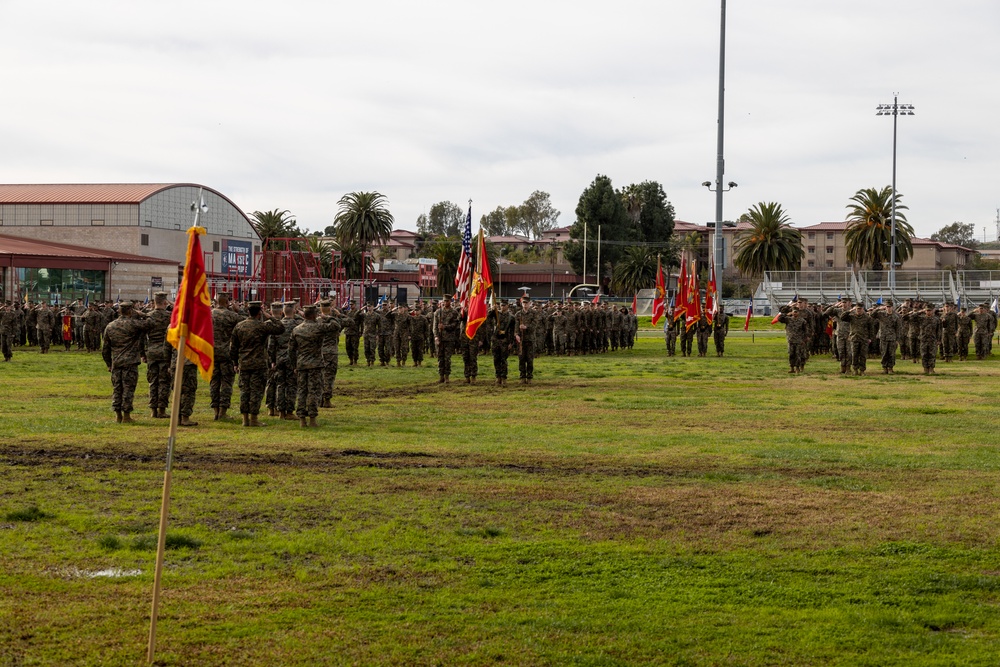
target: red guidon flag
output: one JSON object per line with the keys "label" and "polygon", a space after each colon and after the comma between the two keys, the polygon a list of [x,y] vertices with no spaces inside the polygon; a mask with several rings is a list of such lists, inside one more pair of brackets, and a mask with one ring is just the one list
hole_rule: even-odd
{"label": "red guidon flag", "polygon": [[685,291],[685,323],[687,331],[698,322],[701,317],[701,300],[697,274],[696,261],[692,260],[688,276],[688,284]]}
{"label": "red guidon flag", "polygon": [[686,312],[685,308],[686,300],[687,278],[687,263],[686,258],[682,258],[681,266],[677,284],[677,289],[674,301],[674,310],[671,316],[674,321],[680,320],[684,317]]}
{"label": "red guidon flag", "polygon": [[658,264],[655,290],[655,294],[652,305],[652,316],[651,323],[654,327],[664,314],[665,304],[665,281],[660,260],[658,257]]}
{"label": "red guidon flag", "polygon": [[709,282],[706,290],[705,305],[705,315],[709,324],[713,323],[715,310],[716,306],[715,301],[715,295],[717,287],[716,280],[714,258],[710,260],[710,267]]}
{"label": "red guidon flag", "polygon": [[214,336],[211,311],[211,305],[199,236],[207,232],[205,228],[192,226],[188,231],[188,244],[182,280],[179,288],[166,338],[175,348],[179,349],[180,339],[184,338],[184,349],[180,350],[188,360],[198,366],[199,372],[205,381],[210,381],[214,365]]}
{"label": "red guidon flag", "polygon": [[471,340],[480,326],[485,320],[488,312],[487,299],[487,294],[492,288],[492,282],[482,229],[479,234],[479,250],[478,265],[472,277],[470,294],[468,300],[468,314],[465,334]]}

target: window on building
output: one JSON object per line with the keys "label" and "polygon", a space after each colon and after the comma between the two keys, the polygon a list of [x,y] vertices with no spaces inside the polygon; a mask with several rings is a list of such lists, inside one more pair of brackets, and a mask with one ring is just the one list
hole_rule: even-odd
{"label": "window on building", "polygon": [[832,232],[827,232],[826,238],[828,239],[826,240],[833,240],[834,238],[834,233]]}
{"label": "window on building", "polygon": [[233,230],[229,229],[228,231],[227,229],[227,236],[233,236]]}
{"label": "window on building", "polygon": [[40,225],[43,226],[51,226],[53,225],[53,221],[51,220],[40,220]]}
{"label": "window on building", "polygon": [[106,222],[102,219],[92,219],[91,223],[93,227],[94,226],[104,226]]}
{"label": "window on building", "polygon": [[826,253],[829,254],[833,254],[834,252],[834,246],[826,246]]}
{"label": "window on building", "polygon": [[254,252],[256,253],[260,253],[261,251],[261,249],[259,245],[254,245]]}
{"label": "window on building", "polygon": [[152,227],[152,221],[150,220],[145,220],[144,223],[146,227]]}
{"label": "window on building", "polygon": [[814,268],[815,266],[815,261],[813,260],[808,260],[807,265],[808,268]]}
{"label": "window on building", "polygon": [[810,231],[809,233],[808,231],[808,238],[810,239],[814,239],[815,237],[815,232]]}
{"label": "window on building", "polygon": [[141,234],[140,241],[141,245],[144,246],[148,246],[149,244],[149,235],[147,234]]}
{"label": "window on building", "polygon": [[218,241],[213,241],[213,252],[219,252],[220,250],[220,242]]}
{"label": "window on building", "polygon": [[180,224],[174,224],[174,229],[176,230],[180,230],[181,227]]}
{"label": "window on building", "polygon": [[826,260],[826,266],[829,268],[833,268],[834,264],[834,261],[832,260]]}
{"label": "window on building", "polygon": [[815,246],[808,246],[808,253],[810,254],[814,254],[815,252]]}

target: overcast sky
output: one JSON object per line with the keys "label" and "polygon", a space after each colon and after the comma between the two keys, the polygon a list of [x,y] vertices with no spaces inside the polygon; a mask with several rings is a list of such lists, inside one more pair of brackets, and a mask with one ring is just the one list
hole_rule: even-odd
{"label": "overcast sky", "polygon": [[[310,231],[330,225],[344,192],[375,189],[387,196],[398,229],[414,229],[417,216],[442,199],[473,207],[473,221],[497,207],[520,203],[535,190],[550,192],[561,225],[573,224],[579,194],[601,173],[619,187],[649,179],[661,182],[680,220],[702,223],[715,219],[714,196],[699,184],[716,177],[720,4],[717,0],[437,2],[370,0],[366,2],[247,1],[173,2],[0,2],[6,28],[0,51],[5,72],[0,183],[196,182],[220,190],[245,211],[287,209]],[[875,116],[878,103],[912,103],[917,115],[899,118],[897,186],[917,234],[925,237],[954,220],[973,224],[995,238],[1000,176],[1000,85],[1000,4],[993,0],[897,0],[871,1],[730,0],[727,9],[725,143],[726,179],[740,185],[725,196],[725,217],[732,220],[760,200],[781,202],[796,226],[844,219],[848,199],[860,188],[888,186],[892,169],[892,118]]]}

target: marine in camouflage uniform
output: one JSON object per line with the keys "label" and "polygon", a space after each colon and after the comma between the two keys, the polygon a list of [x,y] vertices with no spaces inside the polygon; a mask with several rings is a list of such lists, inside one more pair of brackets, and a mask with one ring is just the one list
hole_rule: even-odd
{"label": "marine in camouflage uniform", "polygon": [[488,316],[492,323],[491,337],[490,341],[495,373],[495,385],[505,387],[508,375],[508,362],[510,351],[513,345],[516,326],[514,318],[510,313],[508,304],[505,300],[498,307],[496,304]]}
{"label": "marine in camouflage uniform", "polygon": [[434,314],[433,327],[434,336],[438,357],[439,383],[449,382],[451,371],[451,357],[455,351],[461,333],[461,317],[459,312],[452,307],[450,296],[445,296],[441,305]]}
{"label": "marine in camouflage uniform", "polygon": [[673,357],[676,353],[677,333],[678,326],[676,320],[674,320],[671,314],[664,318],[664,331],[666,350],[669,357]]}
{"label": "marine in camouflage uniform", "polygon": [[560,356],[566,354],[568,338],[567,335],[567,315],[565,310],[561,307],[557,307],[551,318],[553,343],[555,354]]}
{"label": "marine in camouflage uniform", "polygon": [[345,339],[345,348],[349,361],[349,366],[354,366],[358,364],[359,356],[360,334],[363,324],[363,314],[359,310],[357,313],[351,312],[346,313],[344,323],[343,332]]}
{"label": "marine in camouflage uniform", "polygon": [[421,367],[423,361],[426,348],[429,329],[429,323],[420,308],[415,308],[410,314],[410,338],[412,350],[412,356],[415,367]]}
{"label": "marine in camouflage uniform", "polygon": [[822,312],[822,318],[834,317],[835,327],[834,355],[840,362],[840,374],[846,374],[850,365],[850,359],[848,341],[850,325],[847,321],[843,320],[843,316],[851,311],[851,299],[843,299]]}
{"label": "marine in camouflage uniform", "polygon": [[144,316],[136,316],[130,303],[123,302],[120,306],[121,316],[105,329],[102,356],[110,373],[113,391],[112,406],[118,423],[130,423],[134,421],[131,416],[135,391],[138,380],[138,366],[141,360],[145,336],[154,323]]}
{"label": "marine in camouflage uniform", "polygon": [[269,316],[263,311],[259,302],[251,302],[248,309],[249,318],[242,321],[234,327],[230,343],[229,358],[239,376],[240,400],[240,411],[243,418],[243,426],[260,426],[258,416],[264,396],[270,362],[268,352],[268,337],[282,335],[286,329],[280,321]]}
{"label": "marine in camouflage uniform", "polygon": [[941,321],[931,304],[927,304],[924,312],[914,319],[918,325],[920,348],[920,356],[924,374],[929,375],[936,374],[935,369],[938,345],[943,331]]}
{"label": "marine in camouflage uniform", "polygon": [[872,313],[872,317],[878,322],[878,339],[880,344],[881,362],[884,374],[894,374],[894,367],[896,359],[896,351],[897,343],[903,329],[902,317],[894,311],[893,304],[889,303],[875,309]]}
{"label": "marine in camouflage uniform", "polygon": [[519,363],[519,371],[520,381],[524,384],[530,384],[533,379],[533,364],[535,355],[534,342],[535,333],[539,324],[538,312],[533,307],[529,297],[526,295],[521,298],[522,307],[515,317],[516,327],[515,334],[520,340]]}
{"label": "marine in camouflage uniform", "polygon": [[397,363],[397,367],[405,366],[409,351],[411,332],[411,325],[412,319],[410,316],[408,307],[402,304],[397,307],[394,318],[393,327],[393,346]]}
{"label": "marine in camouflage uniform", "polygon": [[380,365],[385,366],[389,365],[393,356],[393,334],[395,326],[395,313],[391,310],[388,301],[382,306],[382,319],[378,333],[378,354]]}
{"label": "marine in camouflage uniform", "polygon": [[686,317],[684,317],[676,324],[680,328],[679,333],[681,345],[682,356],[687,357],[692,356],[692,349],[697,327],[697,322],[687,327]]}
{"label": "marine in camouflage uniform", "polygon": [[941,351],[941,356],[946,363],[950,363],[957,349],[957,341],[958,315],[954,304],[950,303],[946,303],[944,313],[940,316],[942,327],[942,334],[940,343]]}
{"label": "marine in camouflage uniform", "polygon": [[56,319],[55,313],[49,307],[47,303],[42,303],[38,308],[36,316],[36,337],[42,354],[48,354],[52,338],[52,334]]}
{"label": "marine in camouflage uniform", "polygon": [[244,318],[230,307],[230,297],[228,293],[219,293],[216,298],[217,305],[212,311],[214,342],[214,366],[210,384],[210,398],[215,420],[227,419],[232,397],[235,374],[234,366],[230,359],[229,346],[233,329]]}
{"label": "marine in camouflage uniform", "polygon": [[720,309],[716,314],[713,323],[713,340],[718,357],[724,356],[725,340],[729,331],[729,315]]}
{"label": "marine in camouflage uniform", "polygon": [[979,306],[969,316],[971,321],[975,323],[974,342],[976,355],[977,359],[982,360],[986,358],[991,350],[989,345],[992,335],[991,327],[992,323],[992,319],[991,314],[988,310],[988,305],[984,303]]}
{"label": "marine in camouflage uniform", "polygon": [[708,349],[708,340],[712,330],[712,325],[709,321],[705,313],[701,313],[699,320],[695,326],[696,330],[698,354],[699,357],[706,357]]}
{"label": "marine in camouflage uniform", "polygon": [[463,372],[467,383],[474,383],[478,373],[478,359],[479,347],[482,336],[483,326],[478,327],[474,336],[469,338],[466,331],[468,313],[464,313],[462,317],[461,330],[458,337],[458,342],[463,360]]}
{"label": "marine in camouflage uniform", "polygon": [[271,337],[269,341],[273,371],[272,380],[275,384],[275,406],[279,416],[283,419],[294,419],[296,396],[296,379],[295,368],[290,362],[288,350],[288,346],[292,331],[303,321],[295,315],[295,303],[285,303],[282,310],[283,316],[281,321],[285,331],[281,334]]}
{"label": "marine in camouflage uniform", "polygon": [[868,351],[871,317],[866,313],[862,304],[858,303],[854,305],[853,309],[843,314],[840,319],[849,325],[848,343],[849,351],[848,355],[852,362],[852,368],[855,375],[865,375]]}
{"label": "marine in camouflage uniform", "polygon": [[147,369],[146,378],[149,390],[149,407],[153,418],[167,418],[166,409],[169,402],[171,387],[171,372],[170,363],[172,346],[166,341],[166,334],[172,317],[166,309],[168,304],[166,292],[154,293],[154,307],[147,317],[152,324],[146,334],[145,349]]}
{"label": "marine in camouflage uniform", "polygon": [[960,361],[967,360],[970,342],[972,338],[973,331],[971,318],[964,307],[960,311],[958,316],[957,339],[957,351]]}
{"label": "marine in camouflage uniform", "polygon": [[[267,382],[265,392],[265,398],[269,416],[275,416],[278,414],[277,409],[277,384],[275,368],[274,349],[269,339],[268,342],[268,351],[269,359],[267,373]],[[282,317],[282,302],[275,302],[270,305],[270,313],[273,318],[280,321]]]}
{"label": "marine in camouflage uniform", "polygon": [[325,364],[323,347],[325,338],[331,334],[339,334],[341,327],[339,319],[331,317],[327,322],[317,321],[317,307],[311,305],[304,308],[305,319],[292,330],[287,346],[289,364],[294,368],[297,381],[296,413],[302,426],[318,427],[316,419],[323,394],[323,375]]}
{"label": "marine in camouflage uniform", "polygon": [[15,344],[19,326],[19,305],[8,303],[0,306],[0,347],[5,362],[9,362],[13,355],[13,348]]}
{"label": "marine in camouflage uniform", "polygon": [[325,408],[332,408],[331,401],[339,364],[339,340],[341,332],[348,322],[353,322],[353,318],[343,314],[338,310],[333,309],[332,302],[327,300],[320,303],[320,314],[317,321],[325,324],[330,323],[337,324],[328,329],[324,337],[322,350],[324,362],[323,371],[323,388],[320,407]]}
{"label": "marine in camouflage uniform", "polygon": [[804,369],[804,364],[807,357],[805,349],[808,343],[806,338],[807,328],[807,321],[800,316],[798,304],[794,304],[790,306],[782,306],[777,321],[785,324],[789,363],[790,367],[789,373],[801,373]]}
{"label": "marine in camouflage uniform", "polygon": [[377,353],[378,337],[380,331],[383,326],[383,318],[376,308],[365,306],[364,311],[363,330],[364,350],[367,366],[372,366],[375,361]]}

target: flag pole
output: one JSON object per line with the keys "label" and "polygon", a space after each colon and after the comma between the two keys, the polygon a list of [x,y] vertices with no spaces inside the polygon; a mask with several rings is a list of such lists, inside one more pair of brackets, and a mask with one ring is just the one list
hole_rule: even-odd
{"label": "flag pole", "polygon": [[152,663],[154,659],[156,632],[160,590],[161,575],[164,557],[166,532],[170,493],[173,451],[178,427],[183,370],[185,359],[183,352],[186,341],[186,331],[182,330],[177,351],[177,359],[174,371],[174,381],[172,389],[170,422],[166,463],[162,495],[154,579],[150,629],[147,654],[147,662]]}

